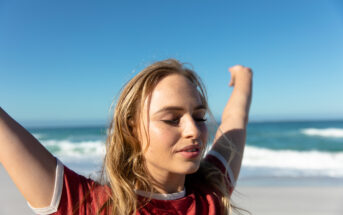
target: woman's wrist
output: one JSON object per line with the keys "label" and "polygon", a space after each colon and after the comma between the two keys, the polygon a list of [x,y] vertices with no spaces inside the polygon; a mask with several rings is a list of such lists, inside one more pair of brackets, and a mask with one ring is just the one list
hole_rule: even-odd
{"label": "woman's wrist", "polygon": [[241,79],[235,80],[234,91],[238,91],[240,92],[248,95],[251,94],[252,88],[252,77],[246,77]]}
{"label": "woman's wrist", "polygon": [[253,75],[251,70],[242,70],[244,71],[237,72],[235,75],[235,83],[240,82],[252,82],[252,77]]}

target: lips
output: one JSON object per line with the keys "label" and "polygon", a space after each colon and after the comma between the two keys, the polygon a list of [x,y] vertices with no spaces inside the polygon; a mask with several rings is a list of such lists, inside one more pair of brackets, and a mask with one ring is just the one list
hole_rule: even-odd
{"label": "lips", "polygon": [[197,145],[189,145],[185,147],[178,151],[178,154],[182,156],[183,158],[187,160],[191,160],[198,159],[200,157],[201,153],[201,148],[199,144]]}
{"label": "lips", "polygon": [[200,151],[201,148],[200,145],[190,145],[188,146],[187,146],[178,151],[179,152],[186,152],[184,151],[189,152],[196,151]]}

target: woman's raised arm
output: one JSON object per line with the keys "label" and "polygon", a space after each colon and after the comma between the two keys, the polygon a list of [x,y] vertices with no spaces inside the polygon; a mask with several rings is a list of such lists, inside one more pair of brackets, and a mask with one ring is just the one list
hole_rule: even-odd
{"label": "woman's raised arm", "polygon": [[218,152],[228,161],[230,157],[230,151],[228,148],[228,139],[233,143],[237,152],[230,163],[230,167],[233,173],[236,182],[238,177],[240,169],[245,145],[246,133],[246,127],[248,122],[248,118],[252,94],[252,70],[249,68],[240,65],[236,65],[228,69],[231,74],[231,80],[229,85],[234,87],[232,94],[229,99],[222,114],[221,123],[216,134],[214,142],[213,149]]}
{"label": "woman's raised arm", "polygon": [[51,154],[42,146],[38,140],[33,137],[30,133],[14,120],[0,107],[0,162],[7,171],[11,178],[28,202],[34,207],[40,208],[49,206],[54,191],[54,187],[56,163],[55,157]]}

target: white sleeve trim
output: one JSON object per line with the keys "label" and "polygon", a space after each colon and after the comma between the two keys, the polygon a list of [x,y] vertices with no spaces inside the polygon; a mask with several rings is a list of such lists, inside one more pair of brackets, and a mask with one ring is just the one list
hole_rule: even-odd
{"label": "white sleeve trim", "polygon": [[60,160],[56,158],[57,164],[56,168],[56,172],[55,179],[53,196],[51,202],[49,206],[44,208],[35,208],[31,206],[29,202],[27,202],[28,206],[32,209],[34,213],[41,215],[46,215],[51,214],[57,212],[57,211],[60,201],[62,193],[63,183],[64,167]]}
{"label": "white sleeve trim", "polygon": [[213,149],[209,151],[208,154],[213,156],[217,158],[222,163],[226,169],[228,174],[228,176],[231,182],[234,187],[236,186],[236,181],[235,181],[233,173],[227,161],[226,160],[219,152],[215,151]]}

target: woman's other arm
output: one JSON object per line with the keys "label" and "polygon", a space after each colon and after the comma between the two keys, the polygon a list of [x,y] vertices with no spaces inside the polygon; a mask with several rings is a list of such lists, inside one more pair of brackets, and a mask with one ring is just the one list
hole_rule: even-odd
{"label": "woman's other arm", "polygon": [[228,151],[228,143],[227,138],[231,141],[235,147],[235,150],[239,153],[236,153],[233,159],[230,163],[230,167],[233,173],[236,182],[240,171],[243,153],[244,151],[246,135],[246,127],[248,122],[248,118],[251,101],[252,93],[252,71],[250,68],[239,65],[236,65],[228,69],[231,74],[231,80],[229,85],[234,87],[232,94],[229,99],[224,109],[221,120],[221,123],[216,134],[214,142],[213,149],[218,152],[219,152],[228,162],[231,154],[229,149]]}
{"label": "woman's other arm", "polygon": [[56,165],[56,160],[53,155],[48,152],[30,133],[14,120],[0,107],[0,162],[7,171],[11,178],[28,202],[34,207],[40,208],[49,206],[54,190],[55,173]]}

